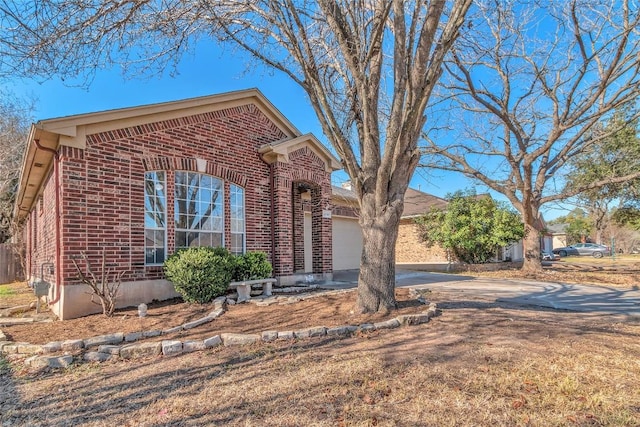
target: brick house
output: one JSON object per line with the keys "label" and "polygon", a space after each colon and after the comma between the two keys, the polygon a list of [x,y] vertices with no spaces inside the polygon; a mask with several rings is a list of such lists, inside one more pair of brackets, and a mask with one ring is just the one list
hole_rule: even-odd
{"label": "brick house", "polygon": [[399,232],[396,247],[396,262],[401,263],[440,263],[447,262],[447,257],[446,253],[440,246],[436,245],[429,247],[421,241],[418,226],[415,222],[416,218],[421,216],[432,209],[443,209],[447,206],[448,202],[444,199],[423,192],[415,189],[409,188],[405,194],[405,198],[403,214],[400,221]]}
{"label": "brick house", "polygon": [[339,161],[311,134],[302,135],[256,88],[193,99],[44,120],[32,126],[24,159],[15,208],[15,217],[24,223],[24,240],[27,246],[27,276],[29,280],[41,279],[51,283],[49,298],[51,309],[63,320],[99,311],[90,301],[86,286],[79,284],[73,262],[83,251],[96,266],[105,250],[108,266],[125,273],[117,305],[128,306],[175,297],[174,289],[163,277],[162,264],[167,255],[182,247],[205,245],[222,245],[235,254],[257,249],[266,252],[273,264],[275,276],[283,283],[294,280],[298,273],[312,274],[317,278],[331,278],[333,267],[331,173],[339,168]]}
{"label": "brick house", "polygon": [[[398,238],[396,244],[396,263],[442,263],[447,262],[446,252],[439,246],[428,247],[420,240],[418,227],[415,223],[415,219],[434,208],[445,208],[448,202],[441,198],[409,187],[405,194],[403,214],[400,221]],[[333,214],[333,242],[334,266],[336,270],[359,268],[362,239],[360,227],[357,223],[357,199],[355,193],[351,189],[349,183],[345,183],[342,187],[333,187],[332,203],[334,207]]]}

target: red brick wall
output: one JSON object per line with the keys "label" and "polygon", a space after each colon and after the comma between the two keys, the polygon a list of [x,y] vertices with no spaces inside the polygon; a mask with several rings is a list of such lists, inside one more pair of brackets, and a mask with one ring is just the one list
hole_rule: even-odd
{"label": "red brick wall", "polygon": [[[276,231],[275,248],[276,258],[274,267],[277,275],[290,275],[304,267],[304,261],[301,250],[303,243],[303,212],[303,205],[300,201],[300,193],[297,189],[298,184],[305,183],[311,188],[311,200],[313,248],[313,273],[332,273],[332,248],[331,241],[332,235],[331,218],[322,218],[322,211],[326,208],[330,209],[331,187],[330,174],[326,172],[325,163],[309,147],[304,147],[289,153],[289,162],[276,162],[274,167],[275,179],[275,217],[279,219]],[[290,212],[298,212],[293,217]]]}
{"label": "red brick wall", "polygon": [[29,250],[26,253],[26,257],[27,279],[34,280],[39,277],[48,282],[55,282],[55,271],[51,268],[47,267],[43,269],[42,266],[45,263],[55,263],[56,238],[55,233],[55,181],[52,168],[45,182],[41,196],[37,199],[33,210],[30,214],[25,224],[25,241]]}
{"label": "red brick wall", "polygon": [[[107,251],[107,262],[115,269],[128,271],[122,281],[162,278],[161,267],[144,267],[144,174],[146,170],[166,170],[168,220],[173,219],[173,182],[175,170],[197,170],[195,158],[208,160],[206,172],[224,180],[225,243],[230,241],[229,183],[245,188],[246,234],[246,249],[271,252],[271,220],[269,168],[259,157],[256,149],[263,144],[283,139],[285,135],[254,106],[247,105],[220,111],[100,133],[87,136],[87,146],[85,150],[64,147],[60,149],[61,216],[63,284],[75,282],[76,273],[71,260],[84,251],[95,262],[99,261],[103,248]],[[37,209],[30,214],[27,235],[31,240],[31,274],[35,275],[42,261],[55,261],[54,216],[55,193],[53,181],[50,177],[45,186],[43,203],[44,213]],[[174,233],[169,220],[167,252],[172,253],[174,249]],[[291,217],[291,210],[280,213]],[[329,182],[328,173],[322,178]]]}

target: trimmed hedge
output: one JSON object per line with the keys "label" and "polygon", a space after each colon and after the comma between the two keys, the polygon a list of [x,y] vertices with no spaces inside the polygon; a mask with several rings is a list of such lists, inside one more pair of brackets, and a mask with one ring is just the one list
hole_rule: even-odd
{"label": "trimmed hedge", "polygon": [[228,285],[232,279],[235,266],[235,259],[225,248],[197,247],[178,251],[169,257],[164,264],[164,269],[167,279],[173,283],[175,289],[187,302],[206,303],[225,293]]}
{"label": "trimmed hedge", "polygon": [[263,252],[248,252],[244,254],[236,256],[236,266],[233,281],[240,281],[270,278],[272,273],[272,267],[267,258],[267,255]]}
{"label": "trimmed hedge", "polygon": [[226,293],[228,285],[231,281],[240,281],[270,278],[272,273],[272,267],[267,258],[266,254],[262,252],[249,252],[242,255],[235,256],[231,254],[225,248],[195,247],[177,251],[164,262],[164,270],[166,278],[173,283],[175,289],[186,302],[205,303],[210,302],[215,298]]}

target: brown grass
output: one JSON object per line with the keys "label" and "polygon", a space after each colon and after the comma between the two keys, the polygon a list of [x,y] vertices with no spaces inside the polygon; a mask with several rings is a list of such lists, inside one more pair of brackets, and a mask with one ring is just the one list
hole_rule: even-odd
{"label": "brown grass", "polygon": [[32,302],[36,301],[33,290],[27,286],[26,282],[14,282],[6,284],[0,284],[0,310],[21,305],[28,305]]}
{"label": "brown grass", "polygon": [[[456,297],[440,292],[431,292],[430,299],[437,302],[443,313],[427,324],[341,339],[324,338],[210,350],[176,357],[76,365],[66,370],[51,372],[28,372],[19,363],[0,363],[0,424],[19,425],[158,426],[162,425],[189,426],[212,425],[251,426],[546,426],[558,425],[597,426],[640,426],[640,323],[627,319],[570,313]],[[249,316],[234,321],[248,325],[254,320]]]}
{"label": "brown grass", "polygon": [[[30,371],[14,356],[0,357],[0,425],[173,426],[230,425],[235,426],[640,426],[640,323],[639,319],[562,312],[433,291],[427,297],[437,303],[442,313],[427,324],[336,339],[322,338],[216,349],[168,358],[108,362],[101,364],[79,363],[64,371]],[[325,324],[360,323],[367,320],[350,314],[353,293],[343,297],[320,298],[284,306],[258,307],[249,304],[232,307],[224,316],[178,339],[224,332],[265,330],[269,324],[280,330]],[[122,311],[112,320],[93,315],[76,321],[64,334],[92,331],[91,335],[142,327],[135,322],[150,321],[149,328],[184,322],[210,311],[210,307],[165,304],[152,307],[148,320],[137,319],[134,311]],[[562,261],[535,278],[569,283],[585,281],[628,288],[638,284],[637,264],[609,269],[607,264]],[[4,330],[19,337],[52,336],[54,329]],[[406,290],[398,290],[405,311],[421,309],[410,302]],[[521,278],[517,270],[481,274]],[[55,322],[44,327],[69,323]]]}
{"label": "brown grass", "polygon": [[596,259],[588,257],[570,257],[545,264],[542,272],[536,273],[524,272],[517,268],[504,268],[494,271],[465,271],[464,274],[479,277],[489,277],[513,279],[523,279],[553,282],[570,283],[590,285],[601,285],[626,289],[637,288],[640,284],[640,259],[628,257],[615,260],[609,258]]}

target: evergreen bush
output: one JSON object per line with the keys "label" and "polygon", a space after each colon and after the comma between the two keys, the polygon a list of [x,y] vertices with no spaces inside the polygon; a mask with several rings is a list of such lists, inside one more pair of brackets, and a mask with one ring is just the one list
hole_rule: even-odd
{"label": "evergreen bush", "polygon": [[233,278],[236,263],[235,257],[224,248],[196,247],[178,251],[169,257],[164,264],[164,269],[167,279],[173,283],[175,289],[187,302],[206,303],[225,293],[229,284]]}
{"label": "evergreen bush", "polygon": [[272,267],[267,258],[267,255],[263,252],[248,252],[244,254],[236,256],[234,277],[233,281],[243,281],[270,278],[272,274]]}

